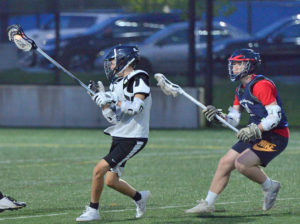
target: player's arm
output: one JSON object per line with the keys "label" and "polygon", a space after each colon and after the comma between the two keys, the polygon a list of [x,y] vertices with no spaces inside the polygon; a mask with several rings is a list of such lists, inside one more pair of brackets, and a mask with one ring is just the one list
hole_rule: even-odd
{"label": "player's arm", "polygon": [[116,124],[117,122],[117,117],[115,112],[112,108],[113,105],[108,104],[104,104],[106,105],[102,106],[102,113],[105,118],[109,123]]}
{"label": "player's arm", "polygon": [[269,81],[265,80],[258,82],[253,88],[253,94],[262,104],[265,108],[267,112],[267,116],[260,121],[262,122],[258,124],[258,128],[262,131],[268,131],[276,127],[279,123],[281,119],[281,108],[277,103],[276,98],[277,94],[277,90],[274,84]]}
{"label": "player's arm", "polygon": [[228,123],[235,127],[237,127],[239,123],[241,118],[241,114],[242,108],[238,99],[237,95],[235,95],[233,103],[233,106],[228,108],[228,113],[225,118]]}
{"label": "player's arm", "polygon": [[141,112],[143,112],[142,111],[144,107],[144,103],[145,95],[141,93],[137,93],[139,94],[135,94],[134,97],[133,101],[129,101],[127,100],[123,101],[119,101],[117,104],[121,109],[122,112],[129,115],[135,115]]}
{"label": "player's arm", "polygon": [[258,123],[258,127],[262,132],[264,131],[268,131],[276,127],[279,123],[281,119],[281,107],[278,105],[276,99],[273,103],[266,105],[265,106],[266,110],[268,114],[265,118],[264,117],[259,125]]}
{"label": "player's arm", "polygon": [[123,113],[127,114],[132,116],[138,114],[143,111],[144,107],[144,101],[149,94],[150,94],[150,90],[149,79],[148,75],[142,74],[135,76],[135,80],[133,83],[133,89],[134,97],[132,101],[127,100],[119,102],[117,104],[120,108]]}
{"label": "player's arm", "polygon": [[281,107],[277,103],[276,99],[277,91],[275,86],[270,82],[265,80],[257,83],[253,88],[253,94],[262,104],[266,108],[267,116],[261,120],[261,122],[257,125],[253,123],[242,129],[237,133],[237,137],[242,141],[247,142],[262,138],[262,131],[268,131],[276,127],[279,123],[281,119]]}
{"label": "player's arm", "polygon": [[241,106],[239,105],[234,105],[228,109],[229,113],[227,114],[225,118],[228,123],[235,127],[238,126],[239,123],[241,118]]}

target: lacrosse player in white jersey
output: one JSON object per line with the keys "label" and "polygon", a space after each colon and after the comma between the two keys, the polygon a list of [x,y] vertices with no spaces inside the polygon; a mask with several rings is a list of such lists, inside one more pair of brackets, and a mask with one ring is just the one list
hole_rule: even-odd
{"label": "lacrosse player in white jersey", "polygon": [[146,205],[150,195],[150,191],[138,191],[126,182],[120,178],[127,161],[143,149],[147,142],[149,131],[150,112],[152,101],[150,91],[149,76],[144,70],[134,70],[135,67],[139,60],[138,50],[136,46],[120,45],[111,50],[105,58],[104,67],[106,75],[110,82],[110,91],[105,92],[104,88],[101,82],[91,84],[89,87],[93,90],[97,92],[92,98],[98,106],[102,108],[102,115],[113,125],[104,130],[104,133],[112,136],[112,143],[109,153],[101,159],[95,167],[93,173],[90,205],[89,203],[82,215],[77,218],[76,221],[91,221],[100,219],[99,210],[99,203],[104,184],[117,191],[133,199],[136,206],[136,218],[141,218],[144,214],[146,209]]}

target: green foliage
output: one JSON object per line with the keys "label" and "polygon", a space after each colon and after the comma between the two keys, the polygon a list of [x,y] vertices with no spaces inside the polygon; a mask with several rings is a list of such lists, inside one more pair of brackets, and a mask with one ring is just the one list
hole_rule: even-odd
{"label": "green foliage", "polygon": [[[158,12],[166,12],[169,10],[181,10],[186,18],[188,17],[188,5],[189,5],[187,0],[125,0],[127,1],[122,0],[118,0],[119,3],[123,5],[127,5],[127,6],[131,11],[136,12],[145,12],[149,13]],[[234,12],[235,8],[233,4],[228,0],[216,0],[214,6],[214,15],[229,15]],[[203,0],[201,1],[196,1],[196,15],[200,18],[205,11],[206,9],[205,1]]]}

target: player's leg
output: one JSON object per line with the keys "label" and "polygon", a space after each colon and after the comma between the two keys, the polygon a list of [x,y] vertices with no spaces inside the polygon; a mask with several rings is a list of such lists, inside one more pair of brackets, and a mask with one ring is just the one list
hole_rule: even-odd
{"label": "player's leg", "polygon": [[11,197],[3,195],[1,191],[0,193],[0,212],[2,212],[6,210],[15,210],[20,209],[26,206],[26,203],[24,202],[20,202],[16,200]]}
{"label": "player's leg", "polygon": [[277,195],[281,186],[279,182],[274,180],[272,180],[260,169],[258,165],[260,165],[261,161],[259,157],[252,151],[248,148],[236,161],[236,167],[238,171],[239,172],[251,180],[261,185],[263,191],[264,197],[263,210],[267,210],[271,209],[274,205],[276,200]]}
{"label": "player's leg", "polygon": [[136,218],[139,218],[143,216],[145,212],[147,202],[150,196],[150,191],[140,191],[140,192],[135,189],[128,183],[124,180],[120,178],[117,172],[107,172],[107,174],[105,180],[106,185],[123,194],[128,196],[133,199],[137,207],[136,216]]}
{"label": "player's leg", "polygon": [[239,172],[250,179],[251,180],[259,184],[263,184],[264,182],[267,178],[266,174],[259,168],[259,166],[261,163],[260,159],[254,152],[249,149],[247,149],[237,158],[235,162],[235,166],[238,172]]}
{"label": "player's leg", "polygon": [[108,187],[112,188],[117,191],[132,198],[136,195],[137,191],[130,185],[125,181],[119,178],[118,174],[114,172],[107,172],[106,179],[105,177],[105,182]]}
{"label": "player's leg", "polygon": [[111,166],[111,171],[106,178],[106,183],[113,188],[122,193],[134,199],[137,208],[136,211],[136,218],[139,218],[143,216],[146,210],[146,205],[148,200],[150,196],[150,191],[137,191],[125,181],[119,178],[122,174],[125,165],[127,161],[141,151],[145,146],[147,142],[147,139],[140,139],[118,138],[113,137],[114,145],[112,152],[104,158]]}
{"label": "player's leg", "polygon": [[247,177],[251,180],[261,185],[263,191],[264,197],[263,210],[268,210],[272,208],[275,203],[277,195],[279,191],[281,186],[279,182],[271,179],[259,168],[259,165],[266,167],[268,163],[281,153],[286,147],[288,142],[288,139],[279,135],[269,132],[263,134],[263,139],[257,141],[247,150],[238,157],[235,163],[238,171]]}
{"label": "player's leg", "polygon": [[93,171],[92,183],[91,196],[91,203],[99,203],[100,198],[103,188],[104,182],[104,178],[105,174],[109,171],[110,167],[110,166],[103,158],[95,167]]}
{"label": "player's leg", "polygon": [[239,153],[232,149],[230,149],[219,161],[218,166],[210,186],[210,191],[213,192],[218,195],[219,194],[224,190],[228,183],[230,177],[231,171],[235,169],[234,163],[236,159],[239,155]]}
{"label": "player's leg", "polygon": [[91,197],[90,205],[85,207],[86,208],[82,215],[77,218],[76,217],[76,221],[82,221],[80,222],[87,221],[98,220],[100,219],[99,210],[99,202],[101,194],[103,189],[104,181],[104,177],[107,172],[110,168],[110,165],[103,159],[99,161],[99,162],[95,167],[93,171]]}
{"label": "player's leg", "polygon": [[210,187],[209,191],[205,200],[201,200],[198,205],[192,208],[185,211],[187,213],[198,213],[213,212],[214,210],[214,204],[219,194],[224,190],[228,183],[230,177],[231,171],[235,169],[234,163],[237,157],[239,156],[239,152],[236,151],[232,149],[230,149],[219,161],[218,166],[212,181]]}

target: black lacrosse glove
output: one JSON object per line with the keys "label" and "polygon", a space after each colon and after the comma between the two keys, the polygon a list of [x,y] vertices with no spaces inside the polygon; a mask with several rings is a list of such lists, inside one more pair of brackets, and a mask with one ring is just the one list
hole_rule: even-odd
{"label": "black lacrosse glove", "polygon": [[226,114],[222,113],[222,110],[220,109],[218,109],[211,105],[209,105],[202,111],[206,118],[209,122],[216,121],[217,123],[221,123],[216,117],[216,115],[218,115],[224,119],[226,118]]}
{"label": "black lacrosse glove", "polygon": [[94,82],[96,81],[90,80],[89,83],[88,88],[92,90],[94,93],[98,93],[99,91],[99,87],[98,83]]}

